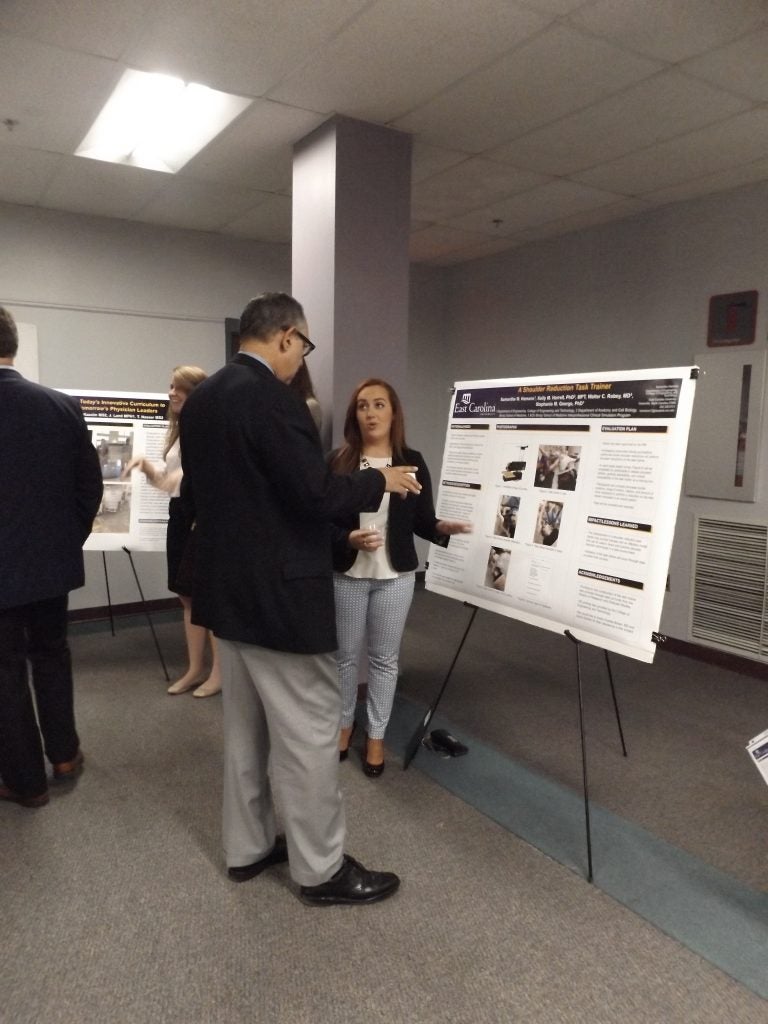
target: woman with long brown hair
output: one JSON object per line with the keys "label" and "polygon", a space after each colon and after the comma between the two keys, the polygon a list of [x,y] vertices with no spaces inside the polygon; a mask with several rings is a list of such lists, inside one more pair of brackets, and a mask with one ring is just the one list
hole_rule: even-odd
{"label": "woman with long brown hair", "polygon": [[[168,688],[168,694],[177,695],[194,688],[193,697],[205,697],[214,695],[222,689],[215,640],[205,628],[191,623],[190,573],[194,552],[194,524],[187,521],[179,497],[182,475],[179,435],[179,415],[187,397],[208,375],[199,367],[182,365],[174,368],[169,388],[169,424],[163,452],[163,464],[158,466],[145,457],[132,458],[122,474],[126,477],[133,468],[141,469],[151,485],[170,494],[166,547],[168,571],[168,589],[177,594],[182,605],[188,662],[187,672]],[[210,640],[212,655],[212,666],[208,678],[203,682],[206,639]]]}
{"label": "woman with long brown hair", "polygon": [[331,468],[338,473],[350,473],[359,469],[401,465],[416,465],[421,492],[391,499],[386,493],[378,510],[333,523],[334,581],[338,643],[337,659],[341,681],[343,706],[339,747],[341,761],[346,759],[354,726],[358,681],[358,656],[363,637],[367,636],[368,673],[367,684],[367,739],[362,763],[364,774],[375,779],[384,771],[384,736],[391,712],[397,679],[400,644],[413,595],[418,560],[413,535],[444,546],[451,535],[472,531],[469,523],[436,519],[429,472],[421,454],[406,445],[403,408],[393,387],[384,380],[369,377],[354,390],[347,410],[344,427],[345,444],[330,457]]}

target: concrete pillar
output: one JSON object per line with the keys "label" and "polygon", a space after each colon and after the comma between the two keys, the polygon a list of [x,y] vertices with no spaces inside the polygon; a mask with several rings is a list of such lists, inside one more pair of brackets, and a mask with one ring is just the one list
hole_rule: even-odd
{"label": "concrete pillar", "polygon": [[294,146],[293,183],[292,292],[305,308],[313,340],[318,348],[307,361],[323,411],[323,434],[326,447],[340,443],[345,409],[354,386],[366,376],[380,376],[391,382],[402,397],[406,389],[407,379],[411,137],[401,132],[344,117],[333,117]]}

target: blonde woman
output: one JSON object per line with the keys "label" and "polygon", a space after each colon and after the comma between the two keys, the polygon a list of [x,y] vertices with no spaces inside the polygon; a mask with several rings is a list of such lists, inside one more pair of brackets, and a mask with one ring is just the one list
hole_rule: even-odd
{"label": "blonde woman", "polygon": [[[177,695],[194,688],[193,697],[207,697],[220,693],[221,683],[215,639],[205,628],[192,623],[189,579],[194,552],[194,524],[187,521],[179,497],[182,474],[179,438],[179,414],[188,396],[207,376],[203,370],[194,366],[179,366],[173,369],[169,392],[169,426],[163,454],[164,461],[160,466],[143,457],[132,459],[124,471],[124,477],[134,468],[141,469],[151,485],[168,493],[170,497],[166,547],[168,570],[168,589],[178,595],[183,608],[184,626],[188,660],[187,672],[168,688],[168,694]],[[210,640],[212,655],[212,667],[208,678],[203,682],[206,639]]]}

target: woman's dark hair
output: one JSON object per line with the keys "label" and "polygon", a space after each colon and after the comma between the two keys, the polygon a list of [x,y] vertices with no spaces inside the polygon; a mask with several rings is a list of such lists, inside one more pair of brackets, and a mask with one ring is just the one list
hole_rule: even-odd
{"label": "woman's dark hair", "polygon": [[310,373],[304,361],[302,361],[289,386],[305,401],[316,397]]}
{"label": "woman's dark hair", "polygon": [[331,469],[337,473],[350,473],[358,469],[362,452],[363,443],[357,416],[357,404],[360,393],[366,388],[377,386],[386,390],[393,412],[390,435],[393,463],[402,463],[406,446],[404,420],[402,405],[394,388],[388,382],[378,378],[366,378],[353,391],[346,413],[344,425],[345,444],[339,449],[331,464]]}

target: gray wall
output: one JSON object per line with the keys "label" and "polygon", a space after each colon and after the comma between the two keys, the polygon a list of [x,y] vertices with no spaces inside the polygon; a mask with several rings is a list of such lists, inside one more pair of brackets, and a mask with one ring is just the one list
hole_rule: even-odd
{"label": "gray wall", "polygon": [[[249,298],[263,290],[290,289],[290,247],[260,244],[213,234],[157,228],[141,224],[0,204],[0,303],[8,307],[17,319],[38,326],[40,382],[52,387],[166,392],[171,368],[181,363],[196,364],[211,373],[224,363],[224,318],[238,316]],[[86,586],[71,595],[72,608],[100,606],[107,603],[101,554],[86,553]],[[150,599],[167,596],[164,554],[139,553],[134,557],[146,597]],[[123,553],[107,553],[112,601],[117,604],[138,600],[135,584]]]}
{"label": "gray wall", "polygon": [[[762,287],[764,267],[768,265],[768,185],[759,185],[655,210],[634,218],[523,247],[510,253],[451,268],[412,267],[407,386],[403,394],[409,443],[423,451],[436,481],[439,476],[451,383],[462,379],[640,368],[688,363],[705,350],[709,295]],[[265,289],[290,288],[290,249],[217,236],[0,204],[0,300],[21,320],[38,325],[41,381],[51,386],[164,391],[171,366],[192,361],[211,371],[222,363],[223,318],[238,315],[248,297]],[[754,504],[682,497],[671,567],[671,590],[666,600],[661,629],[676,637],[688,638],[693,515],[699,513],[768,521],[768,503],[763,480]],[[100,556],[90,555],[87,587],[73,595],[73,607],[100,605],[105,602]],[[163,557],[139,555],[139,570],[149,597],[165,596]],[[117,566],[115,603],[136,600],[133,580]],[[757,347],[766,348],[765,295],[760,298]]]}
{"label": "gray wall", "polygon": [[[706,350],[709,295],[754,289],[763,292],[758,305],[757,348],[766,348],[764,275],[768,260],[768,185],[763,184],[655,210],[633,218],[527,246],[505,254],[449,269],[446,314],[447,368],[454,380],[647,368],[688,364]],[[694,514],[711,514],[730,519],[766,521],[768,513],[764,482],[758,481],[757,502],[717,501],[682,497],[670,570],[671,589],[666,598],[661,631],[688,640]],[[760,462],[765,462],[766,440],[764,422]]]}

